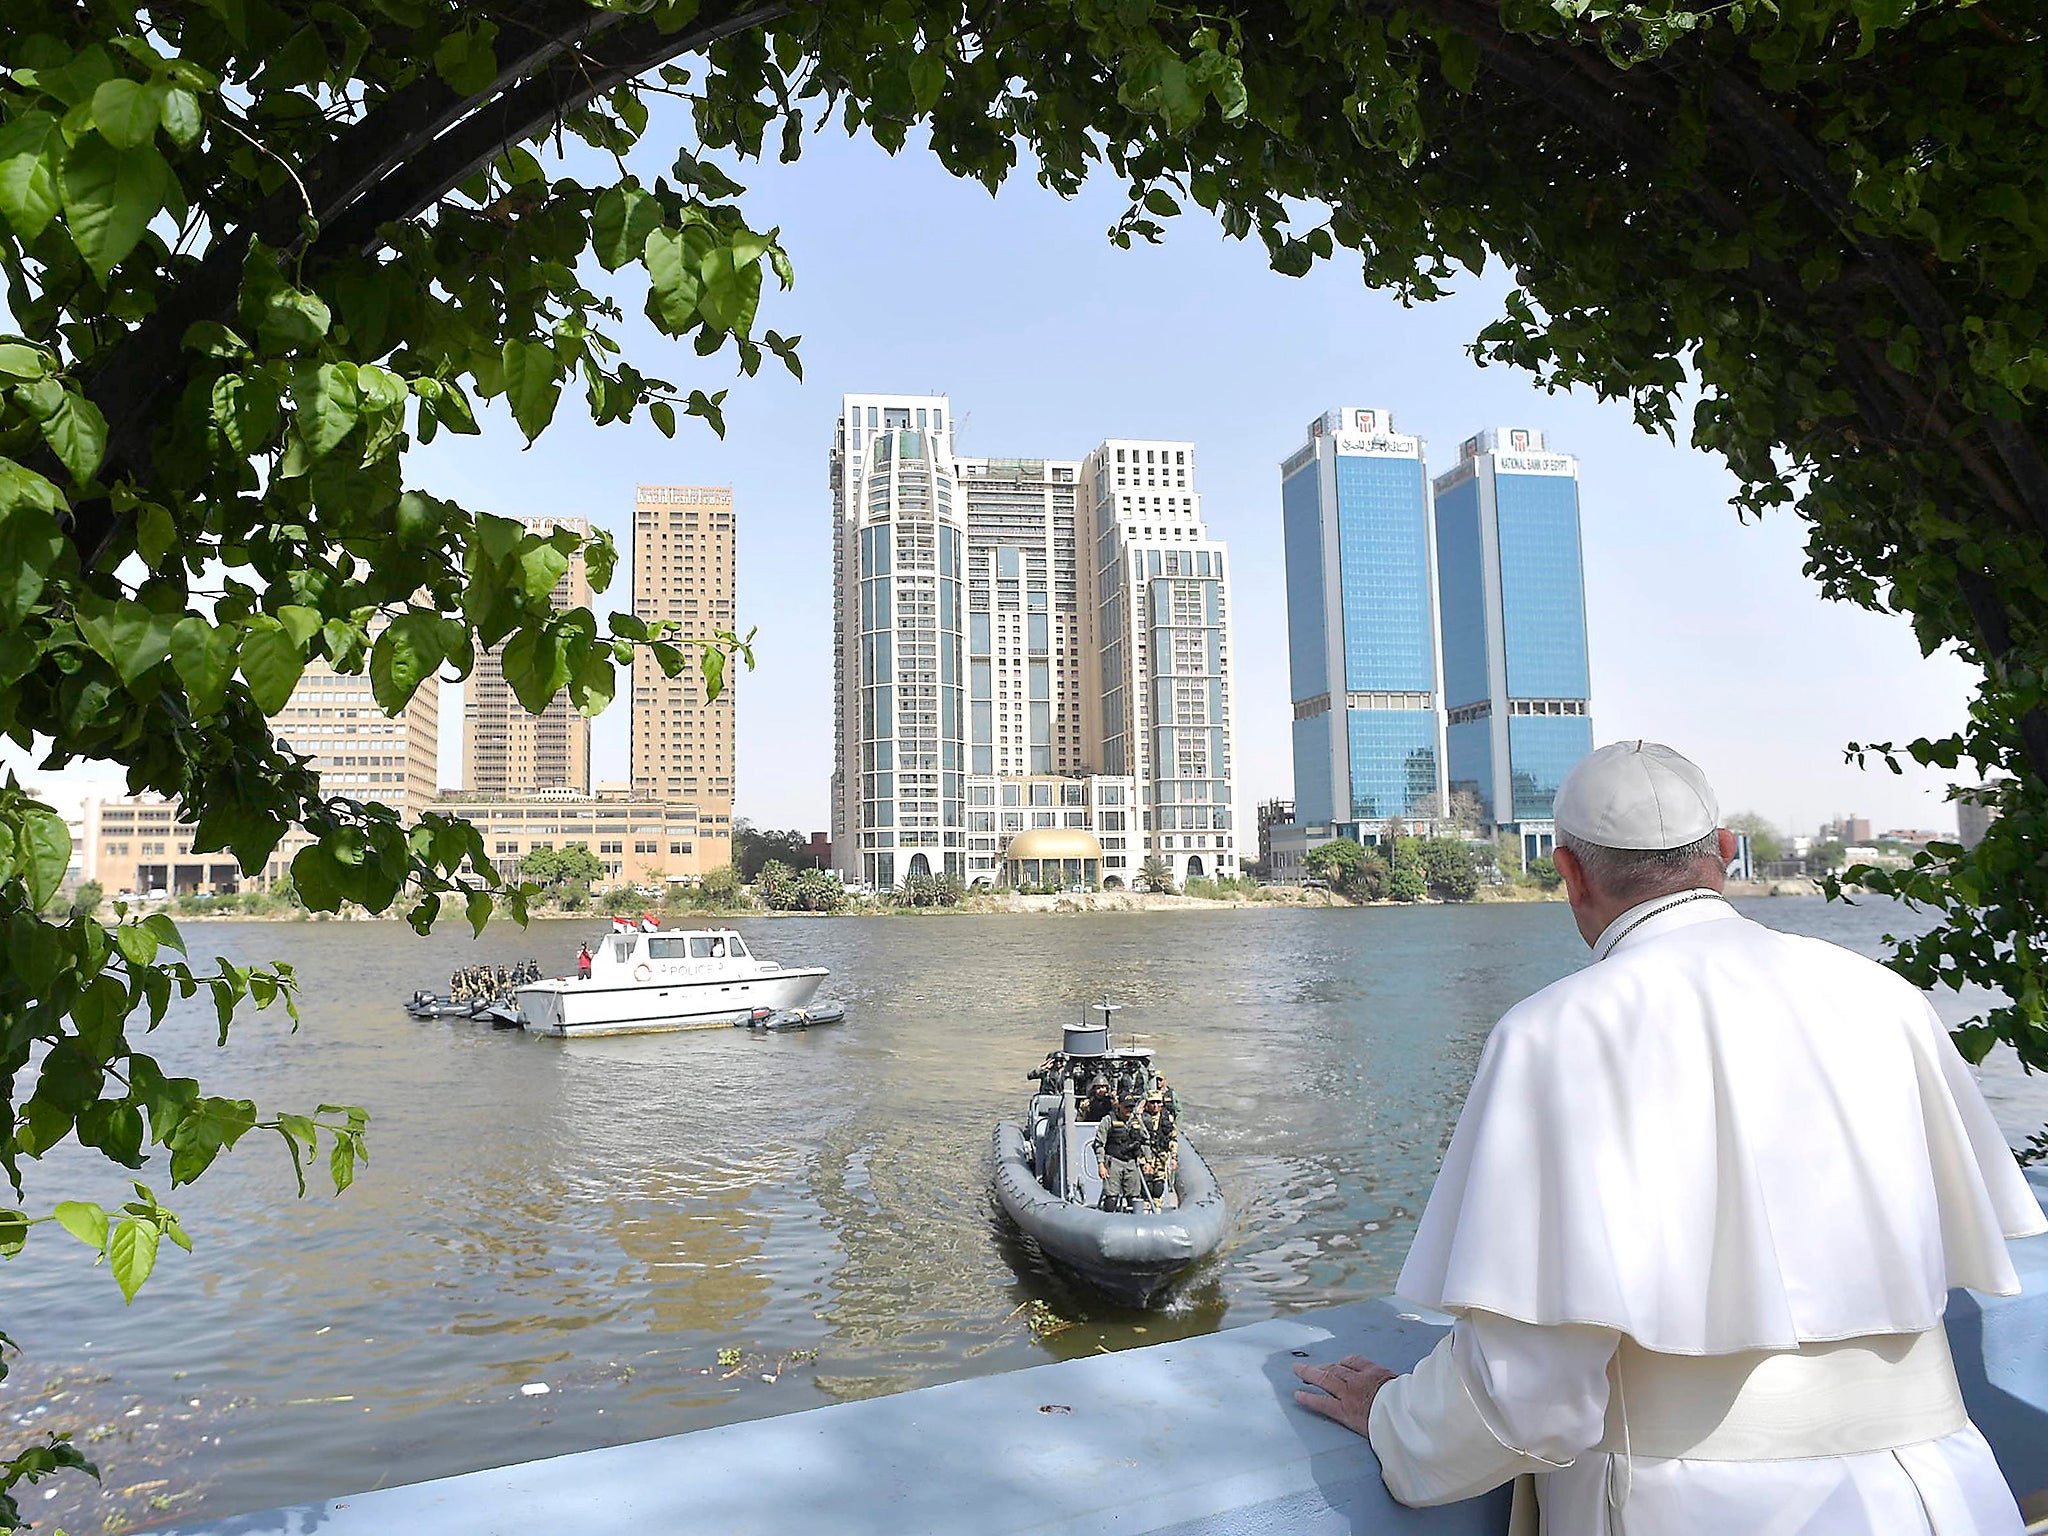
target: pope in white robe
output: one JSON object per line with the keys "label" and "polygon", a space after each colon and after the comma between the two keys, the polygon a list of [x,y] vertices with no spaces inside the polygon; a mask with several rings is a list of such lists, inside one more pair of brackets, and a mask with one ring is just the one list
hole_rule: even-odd
{"label": "pope in white robe", "polygon": [[1632,741],[1600,749],[1569,773],[1556,798],[1557,861],[1593,962],[1513,1008],[1491,1034],[1397,1287],[1399,1296],[1452,1315],[1453,1330],[1412,1373],[1397,1377],[1364,1358],[1300,1367],[1302,1404],[1368,1434],[1392,1494],[1411,1506],[1453,1502],[1519,1478],[1513,1529],[1552,1536],[2020,1536],[2017,1504],[1962,1402],[1941,1319],[1951,1285],[2010,1295],[2020,1288],[2003,1240],[2048,1229],[1967,1068],[1923,994],[1881,965],[1825,942],[1776,932],[1742,916],[1719,895],[1733,845],[1702,773],[1670,748]]}

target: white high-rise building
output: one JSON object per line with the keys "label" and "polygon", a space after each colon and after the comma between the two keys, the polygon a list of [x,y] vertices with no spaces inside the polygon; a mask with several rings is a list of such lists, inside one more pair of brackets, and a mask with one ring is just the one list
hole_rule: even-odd
{"label": "white high-rise building", "polygon": [[1088,536],[1081,541],[1079,582],[1083,594],[1083,757],[1095,771],[1136,781],[1145,855],[1166,859],[1177,885],[1192,877],[1234,876],[1240,871],[1234,777],[1231,621],[1226,546],[1208,536],[1194,479],[1194,445],[1184,441],[1108,440],[1090,454],[1081,468]]}
{"label": "white high-rise building", "polygon": [[967,507],[952,453],[952,413],[946,396],[851,395],[845,396],[829,463],[834,504],[835,676],[836,719],[832,833],[835,865],[845,876],[891,888],[915,874],[966,876],[963,783],[966,749],[963,667]]}
{"label": "white high-rise building", "polygon": [[919,873],[992,883],[1007,877],[1007,843],[1025,831],[1094,839],[1096,851],[1079,862],[1106,886],[1130,885],[1149,854],[1166,858],[1176,879],[1237,874],[1225,547],[1207,537],[1192,479],[1192,444],[1108,441],[1087,461],[954,457],[952,409],[946,396],[846,395],[830,459],[835,521],[835,676],[834,865],[847,877],[888,889]]}
{"label": "white high-rise building", "polygon": [[1078,461],[961,458],[958,463],[968,514],[968,580],[969,771],[987,776],[1072,775],[1082,763],[1081,698],[1081,623],[1076,548]]}

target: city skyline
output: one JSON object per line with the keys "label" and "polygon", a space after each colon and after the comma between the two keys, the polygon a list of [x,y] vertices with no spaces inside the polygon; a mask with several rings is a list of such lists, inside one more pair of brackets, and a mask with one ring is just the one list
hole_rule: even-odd
{"label": "city skyline", "polygon": [[[1291,793],[1290,721],[1275,462],[1300,440],[1300,425],[1332,399],[1384,400],[1410,431],[1433,442],[1458,443],[1476,421],[1530,421],[1583,459],[1588,601],[1600,741],[1644,734],[1676,744],[1708,768],[1729,810],[1750,809],[1797,830],[1857,807],[1881,826],[1954,826],[1939,792],[1954,776],[1908,766],[1903,777],[1843,764],[1844,744],[1944,732],[1964,719],[1973,671],[1947,655],[1923,661],[1905,620],[1824,601],[1802,570],[1804,526],[1787,514],[1744,526],[1729,506],[1734,480],[1715,459],[1637,428],[1626,403],[1599,403],[1580,390],[1550,396],[1525,372],[1474,366],[1464,349],[1499,312],[1511,282],[1498,271],[1458,278],[1453,298],[1412,308],[1362,290],[1354,272],[1322,267],[1299,281],[1271,274],[1258,247],[1230,242],[1196,216],[1176,221],[1162,247],[1117,251],[1102,236],[1120,208],[1116,187],[1094,185],[1067,201],[1020,183],[996,200],[919,159],[825,136],[796,165],[748,165],[755,221],[780,226],[797,268],[796,289],[764,299],[762,322],[803,337],[806,383],[773,372],[742,380],[661,340],[637,316],[640,294],[625,289],[620,339],[641,364],[712,391],[730,384],[724,439],[689,421],[670,443],[648,422],[594,429],[572,394],[544,444],[528,453],[502,402],[479,403],[480,438],[443,438],[409,457],[408,482],[506,516],[583,515],[627,543],[636,482],[736,484],[749,510],[736,609],[742,631],[758,623],[759,670],[741,676],[737,812],[760,824],[822,828],[829,823],[818,753],[830,752],[830,574],[815,455],[849,387],[947,388],[974,408],[957,423],[962,455],[1096,441],[1103,431],[1199,443],[1209,524],[1235,551],[1240,806]],[[118,768],[38,772],[36,755],[9,748],[9,763],[58,802],[125,791]],[[626,778],[629,736],[621,704],[595,723],[593,779]],[[1143,336],[1114,354],[1115,367],[1054,366],[1083,336]],[[443,702],[443,776],[460,773],[460,690]],[[874,296],[913,292],[947,323],[907,326]],[[895,198],[900,218],[862,217],[875,196]],[[630,601],[624,571],[599,612]],[[1038,302],[990,303],[1008,289]]]}
{"label": "city skyline", "polygon": [[[420,455],[420,477],[442,493],[505,512],[573,506],[602,517],[639,479],[738,484],[751,511],[737,594],[741,628],[761,624],[739,735],[740,813],[759,824],[825,828],[829,815],[815,754],[830,751],[831,574],[815,459],[847,390],[874,385],[973,401],[958,423],[957,451],[978,456],[1096,440],[1090,433],[1189,438],[1202,445],[1209,526],[1235,547],[1240,677],[1250,683],[1238,710],[1240,804],[1289,793],[1291,778],[1282,577],[1272,465],[1332,399],[1385,400],[1420,437],[1455,444],[1478,422],[1527,420],[1573,446],[1585,464],[1588,612],[1602,740],[1643,734],[1677,744],[1709,769],[1725,802],[1797,829],[1857,807],[1883,825],[1953,825],[1946,775],[1908,765],[1904,777],[1844,764],[1843,744],[1943,732],[1964,720],[1973,671],[1949,656],[1923,661],[1906,620],[1825,601],[1802,571],[1804,526],[1787,514],[1744,525],[1729,505],[1735,482],[1718,460],[1683,446],[1690,400],[1680,400],[1679,445],[1640,429],[1626,402],[1598,402],[1581,389],[1550,395],[1524,371],[1474,365],[1466,348],[1499,314],[1512,280],[1497,268],[1456,279],[1452,298],[1409,308],[1360,287],[1355,271],[1322,265],[1301,280],[1272,274],[1257,243],[1233,243],[1196,215],[1174,221],[1163,245],[1117,250],[1103,236],[1122,208],[1118,188],[1102,183],[1062,200],[1020,181],[995,200],[923,159],[822,135],[796,164],[749,163],[743,175],[758,225],[779,227],[797,270],[796,288],[764,298],[762,322],[803,337],[804,382],[770,371],[739,381],[660,340],[637,316],[639,293],[624,291],[627,348],[710,389],[732,382],[722,438],[691,422],[670,443],[648,422],[594,429],[570,398],[543,449],[527,453],[500,402],[481,408],[483,438],[442,438]],[[1054,365],[1088,337],[1133,337],[1106,367]],[[597,777],[621,777],[623,721],[599,720]],[[911,294],[942,323],[908,325],[878,294]],[[876,197],[891,198],[897,218],[867,216]]]}

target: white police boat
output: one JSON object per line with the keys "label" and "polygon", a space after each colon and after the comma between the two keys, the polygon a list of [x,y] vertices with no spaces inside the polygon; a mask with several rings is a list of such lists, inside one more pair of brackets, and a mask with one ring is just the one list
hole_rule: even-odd
{"label": "white police boat", "polygon": [[1080,1120],[1076,1097],[1101,1080],[1120,1096],[1142,1098],[1157,1081],[1149,1048],[1112,1049],[1108,1022],[1115,1005],[1101,1004],[1102,1023],[1065,1026],[1063,1044],[1034,1075],[1041,1086],[1029,1105],[1028,1126],[1002,1121],[994,1134],[993,1177],[1001,1207],[1049,1261],[1119,1301],[1140,1307],[1149,1305],[1182,1273],[1220,1245],[1228,1224],[1227,1206],[1213,1173],[1184,1134],[1176,1134],[1174,1164],[1130,1210],[1105,1210],[1094,1139],[1098,1124]]}
{"label": "white police boat", "polygon": [[665,1032],[743,1024],[758,1008],[781,1012],[806,1009],[829,972],[823,967],[787,968],[754,955],[738,932],[722,928],[674,930],[633,928],[609,933],[593,946],[590,975],[539,980],[517,989],[516,1000],[522,1027],[536,1034],[571,1037]]}

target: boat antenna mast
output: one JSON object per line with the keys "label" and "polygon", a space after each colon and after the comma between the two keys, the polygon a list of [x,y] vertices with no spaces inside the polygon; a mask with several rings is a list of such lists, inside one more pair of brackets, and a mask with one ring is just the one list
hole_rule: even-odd
{"label": "boat antenna mast", "polygon": [[1096,1011],[1101,1012],[1105,1051],[1111,1047],[1110,1033],[1113,1013],[1122,1009],[1122,1005],[1112,1003],[1105,997],[1102,1001],[1089,1005]]}

